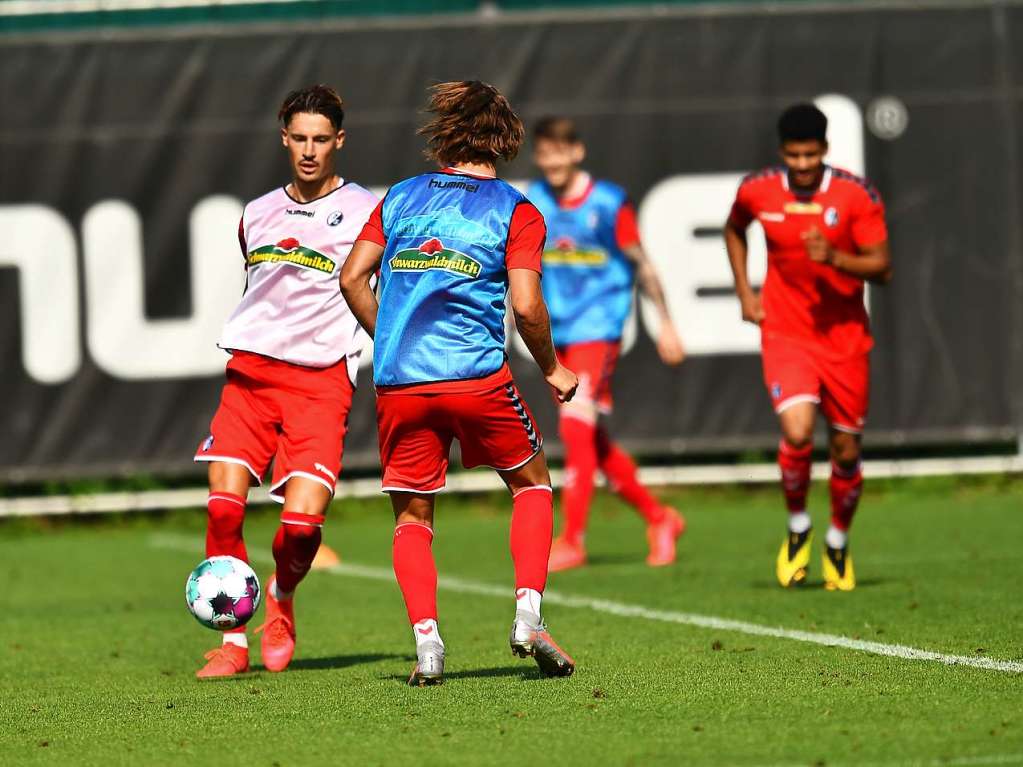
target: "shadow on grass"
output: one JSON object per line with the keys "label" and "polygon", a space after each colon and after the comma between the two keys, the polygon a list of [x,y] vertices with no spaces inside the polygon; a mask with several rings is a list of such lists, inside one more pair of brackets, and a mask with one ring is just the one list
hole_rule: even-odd
{"label": "shadow on grass", "polygon": [[[812,579],[799,586],[783,589],[776,580],[761,579],[751,583],[753,589],[762,590],[814,593],[823,590],[824,581],[820,579]],[[856,582],[856,589],[870,588],[892,583],[893,579],[873,577],[858,578]]]}
{"label": "shadow on grass", "polygon": [[[444,673],[445,682],[456,679],[488,678],[507,677],[516,677],[523,681],[537,681],[546,679],[536,666],[523,664],[522,665],[462,670]],[[388,675],[380,678],[396,681],[407,685],[408,675]]]}
{"label": "shadow on grass", "polygon": [[612,566],[631,565],[645,565],[645,563],[643,555],[627,554],[599,554],[587,557],[588,565]]}
{"label": "shadow on grass", "polygon": [[[401,655],[393,654],[371,653],[373,654],[360,654],[329,656],[317,658],[296,658],[289,665],[288,670],[311,670],[340,669],[357,665],[373,663],[402,657]],[[252,671],[266,671],[263,665],[253,665]]]}

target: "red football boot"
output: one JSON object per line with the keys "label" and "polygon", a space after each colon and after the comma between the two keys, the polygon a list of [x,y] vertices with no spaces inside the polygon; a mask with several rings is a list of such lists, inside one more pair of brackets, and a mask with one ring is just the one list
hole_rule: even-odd
{"label": "red football boot", "polygon": [[646,559],[647,564],[651,566],[665,566],[674,563],[676,559],[676,541],[684,533],[686,526],[684,517],[673,508],[665,507],[665,514],[663,519],[658,523],[647,526],[647,537],[650,551]]}
{"label": "red football boot", "polygon": [[206,664],[196,674],[197,678],[204,679],[229,677],[249,671],[249,658],[248,649],[228,643],[205,654]]}
{"label": "red football boot", "polygon": [[574,543],[560,535],[553,541],[549,559],[548,572],[556,572],[580,567],[586,564],[587,557],[585,549],[582,543]]}
{"label": "red football boot", "polygon": [[272,592],[275,579],[271,578],[265,593],[266,601],[265,621],[255,632],[262,633],[261,642],[261,652],[264,665],[268,671],[277,672],[286,669],[294,654],[296,638],[292,599],[280,601],[273,597]]}

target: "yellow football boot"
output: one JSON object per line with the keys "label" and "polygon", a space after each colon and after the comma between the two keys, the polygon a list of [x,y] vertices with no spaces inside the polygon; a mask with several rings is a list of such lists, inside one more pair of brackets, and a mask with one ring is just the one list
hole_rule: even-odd
{"label": "yellow football boot", "polygon": [[830,591],[838,590],[843,591],[852,591],[855,587],[855,577],[853,563],[847,547],[837,549],[826,546],[822,563],[825,588]]}
{"label": "yellow football boot", "polygon": [[796,533],[790,532],[783,543],[779,552],[776,565],[776,575],[781,586],[787,588],[794,585],[800,585],[805,581],[810,560],[812,537],[812,528],[802,533]]}

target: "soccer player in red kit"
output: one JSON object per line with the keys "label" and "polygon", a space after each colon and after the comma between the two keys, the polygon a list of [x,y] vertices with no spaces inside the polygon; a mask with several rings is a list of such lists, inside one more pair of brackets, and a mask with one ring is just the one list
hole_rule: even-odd
{"label": "soccer player in red kit", "polygon": [[[519,333],[559,401],[570,401],[578,383],[575,375],[557,361],[540,284],[545,227],[539,211],[516,189],[496,177],[496,162],[513,160],[525,136],[522,123],[498,89],[477,80],[434,85],[429,109],[435,117],[419,132],[427,136],[428,153],[441,169],[395,183],[371,216],[341,274],[341,288],[355,315],[374,339],[374,372],[384,492],[390,493],[396,522],[393,544],[393,566],[416,641],[417,662],[409,682],[412,686],[443,682],[444,648],[437,621],[437,572],[432,553],[435,494],[444,487],[450,444],[457,438],[465,467],[487,465],[497,470],[512,494],[510,545],[515,574],[515,614],[509,643],[514,654],[533,657],[543,673],[554,677],[571,675],[575,663],[552,639],[541,618],[541,600],[546,582],[553,523],[553,496],[540,434],[508,368],[505,347],[505,307],[508,292]],[[379,269],[381,285],[379,304],[370,282]]]}
{"label": "soccer player in red kit", "polygon": [[562,494],[564,529],[551,548],[550,571],[579,567],[586,563],[585,535],[597,468],[606,476],[609,487],[636,510],[646,522],[649,550],[647,564],[661,567],[676,561],[676,541],[685,529],[684,518],[675,510],[662,504],[639,480],[633,459],[609,436],[606,421],[612,410],[612,380],[618,360],[624,326],[632,308],[636,285],[650,299],[659,314],[660,328],[655,346],[664,364],[677,366],[684,358],[683,346],[674,327],[657,271],[641,246],[635,210],[624,189],[608,181],[593,178],[581,168],[586,150],[571,119],[547,116],[534,127],[534,161],[544,177],[529,186],[526,194],[544,216],[548,230],[548,244],[544,254],[543,290],[551,315],[552,332],[559,359],[579,375],[580,387],[575,400],[560,407],[560,432],[565,449],[565,484]]}
{"label": "soccer player in red kit", "polygon": [[[226,324],[219,345],[232,354],[226,369],[227,381],[207,438],[200,444],[194,460],[210,463],[206,556],[228,555],[247,560],[242,530],[249,486],[260,482],[273,460],[270,497],[283,504],[280,526],[272,543],[276,570],[264,589],[266,613],[261,645],[263,663],[269,671],[281,671],[289,664],[296,645],[292,594],[309,569],[321,542],[321,528],[340,472],[342,448],[360,353],[368,339],[349,310],[336,284],[340,268],[378,199],[369,191],[340,177],[335,170],[336,154],[344,142],[342,101],[331,87],[317,85],[290,93],[280,109],[281,139],[291,165],[292,181],[245,205],[239,233],[246,271],[246,291]],[[246,671],[250,667],[245,627],[224,634],[222,647],[207,653],[207,664],[197,673],[200,678],[223,677]]]}
{"label": "soccer player in red kit", "polygon": [[[826,534],[822,567],[826,589],[849,591],[856,586],[847,533],[857,507],[863,483],[860,465],[861,439],[868,407],[869,352],[873,344],[864,303],[864,282],[887,283],[892,273],[883,203],[875,188],[860,176],[825,164],[827,117],[813,104],[794,104],[778,119],[781,165],[749,175],[742,181],[725,228],[725,239],[743,319],[761,326],[764,379],[783,431],[778,456],[788,516],[788,533],[776,561],[776,575],[784,588],[806,581],[813,527],[806,508],[814,425],[818,409],[829,424],[831,523]],[[746,229],[755,219],[763,225],[768,248],[768,274],[759,296],[748,280]]]}

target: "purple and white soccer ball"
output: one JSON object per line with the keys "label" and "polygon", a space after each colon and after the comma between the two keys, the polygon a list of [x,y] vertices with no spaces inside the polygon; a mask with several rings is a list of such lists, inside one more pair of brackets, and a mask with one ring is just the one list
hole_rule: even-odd
{"label": "purple and white soccer ball", "polygon": [[186,603],[190,612],[201,624],[209,628],[223,631],[242,626],[251,619],[259,605],[261,597],[261,589],[257,576],[248,564],[232,556],[215,556],[205,560],[192,571],[187,580],[185,591]]}

